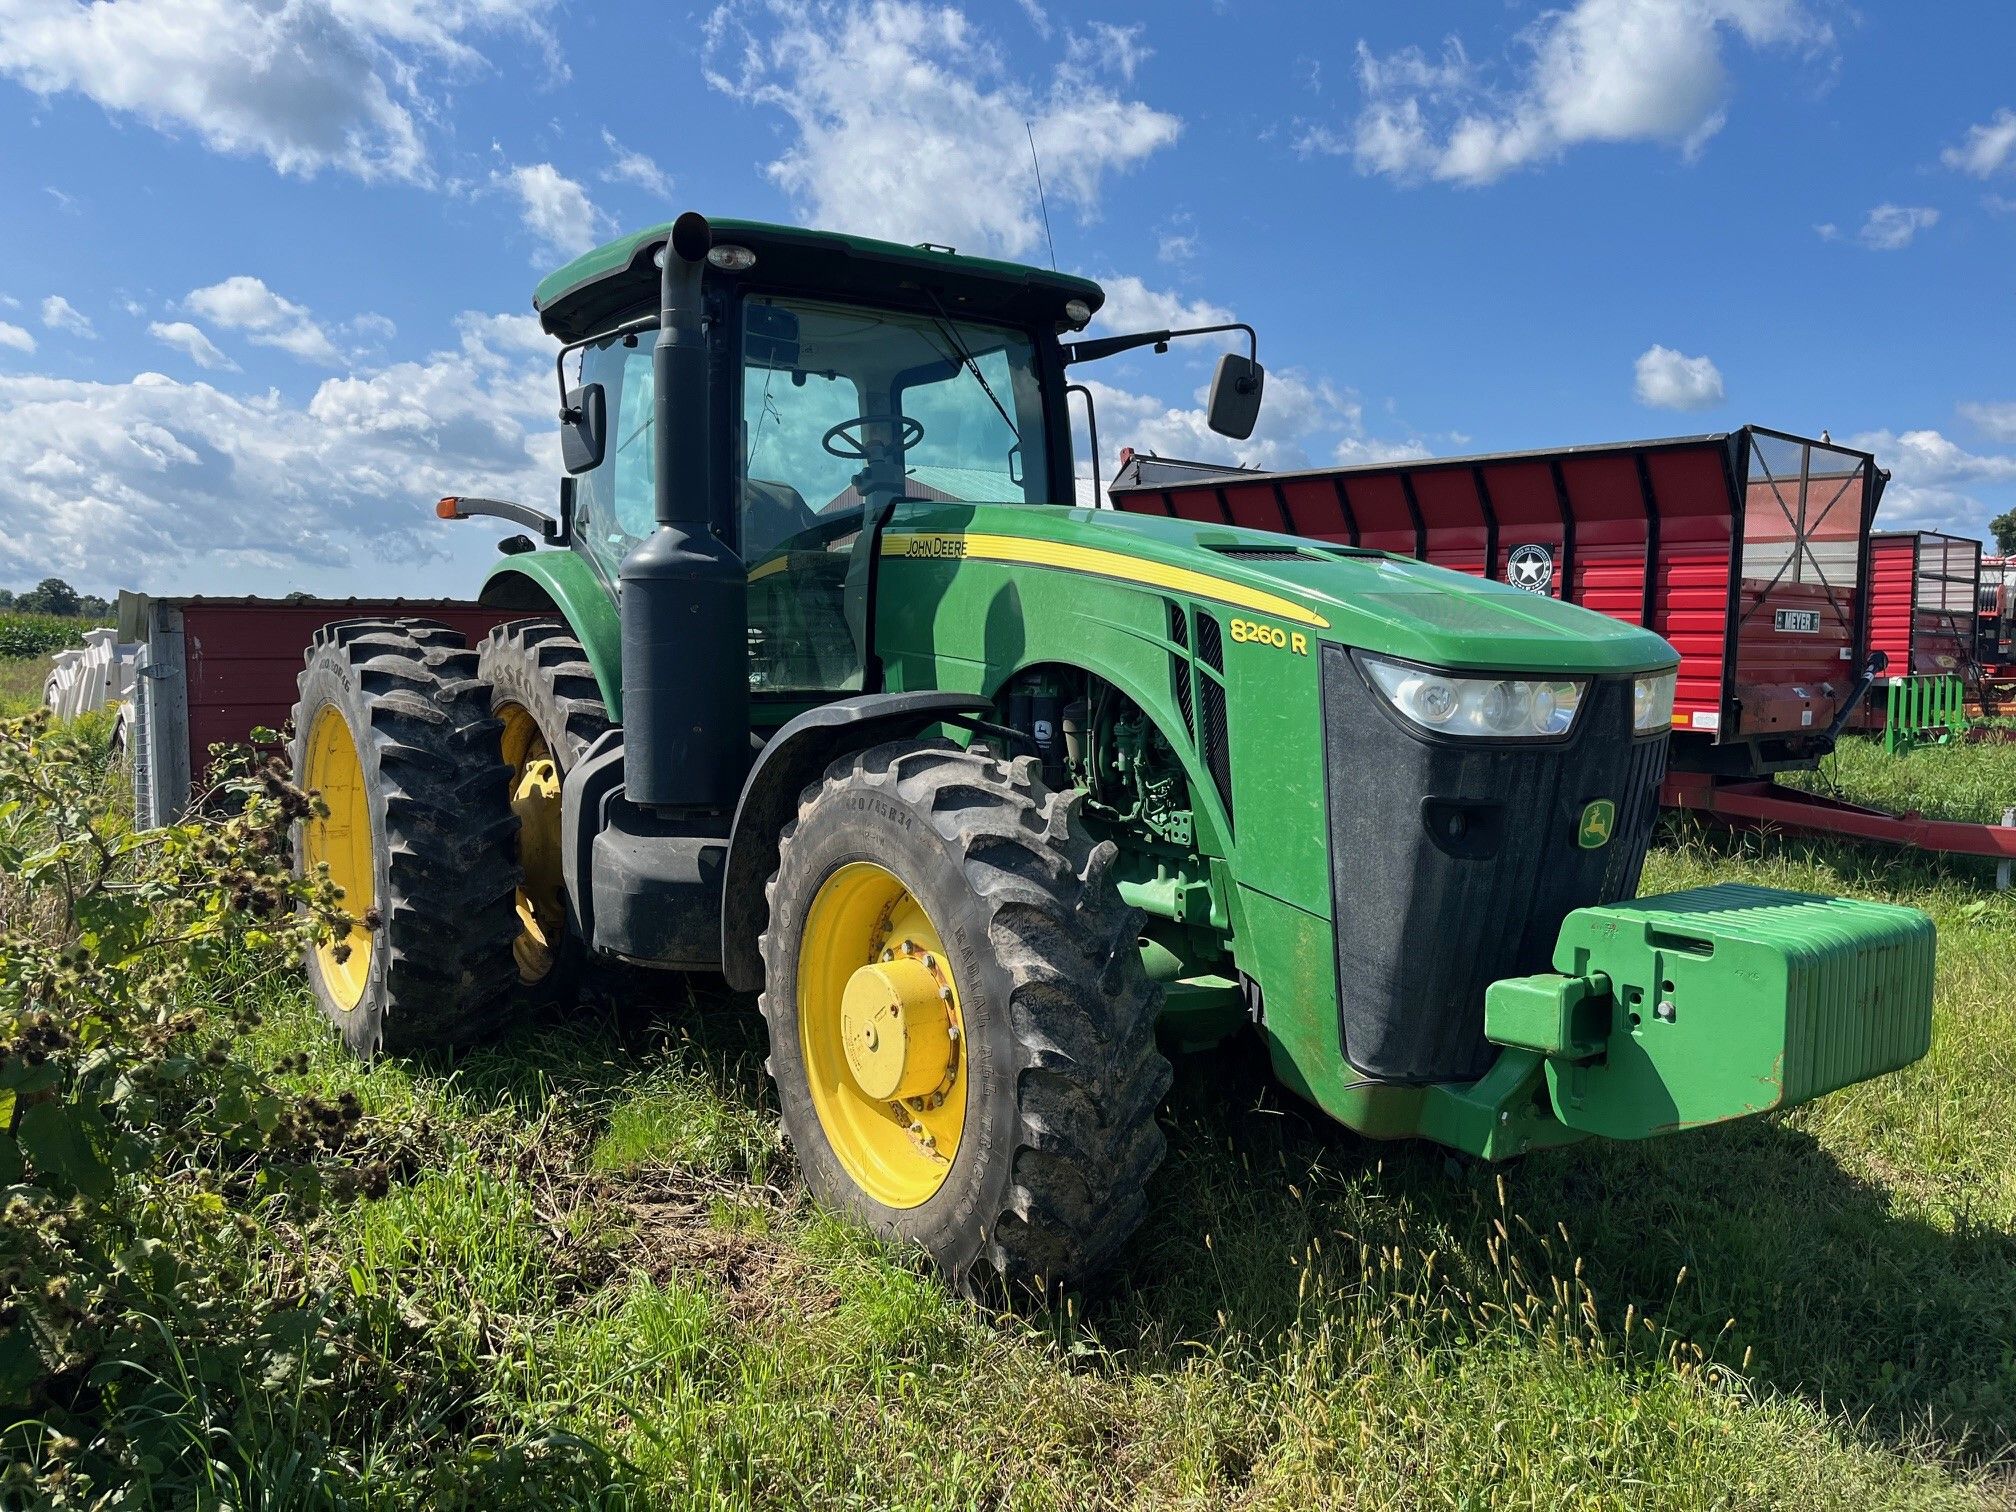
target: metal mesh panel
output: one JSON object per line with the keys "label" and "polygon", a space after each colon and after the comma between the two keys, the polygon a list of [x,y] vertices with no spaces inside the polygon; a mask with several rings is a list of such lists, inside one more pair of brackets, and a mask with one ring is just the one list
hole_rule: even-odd
{"label": "metal mesh panel", "polygon": [[1853,591],[1858,586],[1862,523],[1869,482],[1869,463],[1865,457],[1797,439],[1755,432],[1749,449],[1744,516],[1741,575],[1757,600],[1781,583],[1818,587],[1839,600],[1839,613],[1848,614]]}

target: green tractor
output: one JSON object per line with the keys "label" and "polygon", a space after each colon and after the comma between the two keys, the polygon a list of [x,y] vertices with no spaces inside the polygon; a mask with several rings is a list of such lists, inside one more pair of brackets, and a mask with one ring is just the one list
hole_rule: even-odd
{"label": "green tractor", "polygon": [[[555,514],[497,500],[444,499],[444,516],[501,515],[541,534],[508,539],[480,594],[505,620],[478,648],[436,624],[382,620],[328,625],[310,649],[294,719],[296,774],[328,807],[302,828],[303,865],[327,867],[356,923],[311,956],[313,989],[348,1043],[363,1055],[466,1042],[570,993],[590,960],[717,974],[760,997],[783,1124],[814,1195],[946,1267],[1063,1283],[1107,1266],[1142,1216],[1173,1054],[1257,1034],[1287,1087],[1366,1136],[1425,1137],[1490,1160],[1593,1136],[1632,1139],[1784,1107],[1911,1062],[1928,1048],[1934,940],[1928,919],[1904,909],[1728,886],[1634,901],[1664,768],[1677,653],[1656,634],[1576,607],[1406,559],[1209,524],[1074,506],[1072,366],[1189,332],[1081,339],[1103,295],[1085,279],[920,247],[689,214],[594,250],[543,281],[534,302],[559,354],[565,472]],[[1250,345],[1221,358],[1208,409],[1214,429],[1250,435],[1265,378]]]}

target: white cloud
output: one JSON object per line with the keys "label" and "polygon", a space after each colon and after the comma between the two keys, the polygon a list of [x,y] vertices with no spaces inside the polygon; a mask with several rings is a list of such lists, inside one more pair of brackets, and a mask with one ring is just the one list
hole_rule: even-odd
{"label": "white cloud", "polygon": [[1835,224],[1830,222],[1817,224],[1813,227],[1820,240],[1832,242],[1839,239],[1840,234],[1839,227]]}
{"label": "white cloud", "polygon": [[35,339],[28,331],[19,326],[0,320],[0,347],[6,347],[32,354],[36,349]]}
{"label": "white cloud", "polygon": [[627,148],[605,128],[602,133],[603,142],[613,156],[613,162],[601,174],[603,181],[629,183],[660,199],[669,199],[673,192],[673,182],[652,158],[641,152]]}
{"label": "white cloud", "polygon": [[1042,244],[1043,228],[1029,155],[1032,132],[1052,206],[1071,205],[1092,219],[1106,180],[1176,141],[1179,119],[1117,93],[1093,71],[1105,67],[1124,75],[1143,55],[1134,37],[1118,52],[1079,39],[1043,88],[1032,88],[1010,75],[996,47],[956,9],[903,0],[805,5],[786,0],[733,0],[714,11],[706,28],[707,80],[719,91],[783,111],[795,128],[787,146],[764,170],[812,223],[912,242],[927,239],[1014,257]]}
{"label": "white cloud", "polygon": [[569,259],[599,244],[608,223],[580,183],[563,176],[550,162],[512,168],[501,180],[518,200],[522,222],[537,240],[537,259]]}
{"label": "white cloud", "polygon": [[1989,178],[2006,167],[2016,165],[2016,112],[2004,107],[1997,110],[1989,122],[1972,126],[1961,143],[1942,152],[1942,160],[1947,166],[1983,179]]}
{"label": "white cloud", "polygon": [[1987,537],[1989,519],[2001,510],[1976,495],[1980,487],[2003,488],[2016,484],[2016,456],[1970,453],[1936,430],[1924,429],[1895,433],[1886,429],[1856,435],[1847,444],[1874,453],[1878,465],[1893,471],[1878,513],[1878,528],[1934,528],[1965,536]]}
{"label": "white cloud", "polygon": [[1832,38],[1798,0],[1577,0],[1570,8],[1545,11],[1519,38],[1527,57],[1510,89],[1496,86],[1453,37],[1436,59],[1414,46],[1383,57],[1358,44],[1358,73],[1365,104],[1349,131],[1306,126],[1296,140],[1301,152],[1350,155],[1363,173],[1476,185],[1555,158],[1572,147],[1591,142],[1648,141],[1674,145],[1690,157],[1720,130],[1726,118],[1729,82],[1722,55],[1726,35],[1753,46],[1796,45],[1822,49]]}
{"label": "white cloud", "polygon": [[91,320],[60,295],[49,295],[43,300],[41,306],[41,319],[45,327],[87,339],[95,339],[96,333]]}
{"label": "white cloud", "polygon": [[1083,33],[1075,32],[1066,37],[1066,58],[1068,67],[1088,76],[1103,71],[1114,73],[1125,83],[1132,84],[1141,65],[1153,56],[1153,50],[1143,43],[1144,24],[1122,26],[1100,21],[1090,21]]}
{"label": "white cloud", "polygon": [[1935,225],[1940,217],[1939,211],[1929,207],[1908,207],[1885,203],[1872,209],[1857,235],[1860,242],[1871,250],[1892,251],[1908,247],[1919,231]]}
{"label": "white cloud", "polygon": [[1052,34],[1052,26],[1046,10],[1037,0],[1016,0],[1019,6],[1041,39],[1048,40]]}
{"label": "white cloud", "polygon": [[200,328],[190,322],[150,322],[149,333],[158,340],[183,353],[200,367],[209,370],[238,371],[237,364],[221,351]]}
{"label": "white cloud", "polygon": [[147,372],[126,383],[80,382],[41,375],[0,378],[0,514],[10,525],[0,537],[0,582],[57,573],[96,592],[122,585],[106,575],[146,570],[145,588],[180,581],[218,592],[256,570],[294,580],[318,570],[329,578],[362,559],[400,566],[486,546],[488,536],[454,534],[436,524],[423,501],[457,491],[534,500],[550,489],[557,467],[546,354],[505,348],[491,339],[519,317],[465,316],[458,347],[370,374],[328,379],[304,407],[271,392],[243,395]]}
{"label": "white cloud", "polygon": [[1998,441],[2016,442],[2016,401],[1991,403],[1963,402],[1958,407],[1960,414],[1983,433]]}
{"label": "white cloud", "polygon": [[391,340],[397,333],[397,326],[390,318],[371,312],[367,312],[351,318],[343,327],[350,333],[370,341],[381,343]]}
{"label": "white cloud", "polygon": [[286,351],[302,360],[328,366],[337,366],[344,360],[333,342],[307,309],[273,292],[257,277],[238,274],[219,283],[192,291],[183,301],[187,308],[222,327],[243,332],[252,342]]}
{"label": "white cloud", "polygon": [[[1137,275],[1106,275],[1097,278],[1107,297],[1094,320],[1094,329],[1107,334],[1125,334],[1149,330],[1176,329],[1229,323],[1236,318],[1233,311],[1205,300],[1187,300],[1175,293],[1149,289]],[[1243,336],[1233,344],[1243,346]]]}
{"label": "white cloud", "polygon": [[214,151],[265,158],[282,172],[307,176],[329,167],[362,177],[426,181],[431,177],[422,127],[437,111],[424,86],[438,69],[466,75],[482,62],[470,39],[481,33],[513,29],[544,39],[537,22],[550,0],[195,0],[0,0],[0,69],[43,96],[78,91],[114,114],[131,114],[167,132],[190,130]]}
{"label": "white cloud", "polygon": [[1638,401],[1649,407],[1688,411],[1706,409],[1725,402],[1724,380],[1715,364],[1707,356],[1689,357],[1676,350],[1655,344],[1637,358],[1635,366],[1635,390]]}

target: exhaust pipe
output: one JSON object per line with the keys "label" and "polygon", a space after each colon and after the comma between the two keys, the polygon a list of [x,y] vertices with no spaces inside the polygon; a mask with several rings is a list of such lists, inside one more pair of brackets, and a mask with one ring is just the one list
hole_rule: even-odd
{"label": "exhaust pipe", "polygon": [[742,561],[712,531],[709,370],[702,320],[702,279],[712,232],[705,217],[689,211],[676,219],[663,249],[660,327],[653,353],[654,531],[625,558],[620,568],[625,789],[629,801],[649,809],[692,812],[733,809],[748,765],[746,572]]}

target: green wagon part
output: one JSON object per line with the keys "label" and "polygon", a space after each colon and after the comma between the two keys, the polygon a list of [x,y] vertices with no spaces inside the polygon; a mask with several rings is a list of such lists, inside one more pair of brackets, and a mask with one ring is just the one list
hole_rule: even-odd
{"label": "green wagon part", "polygon": [[1965,682],[1957,676],[1919,675],[1891,678],[1885,690],[1884,749],[1891,755],[1907,754],[1914,747],[1925,744],[1947,744],[1966,738],[1971,723],[1967,711]]}

